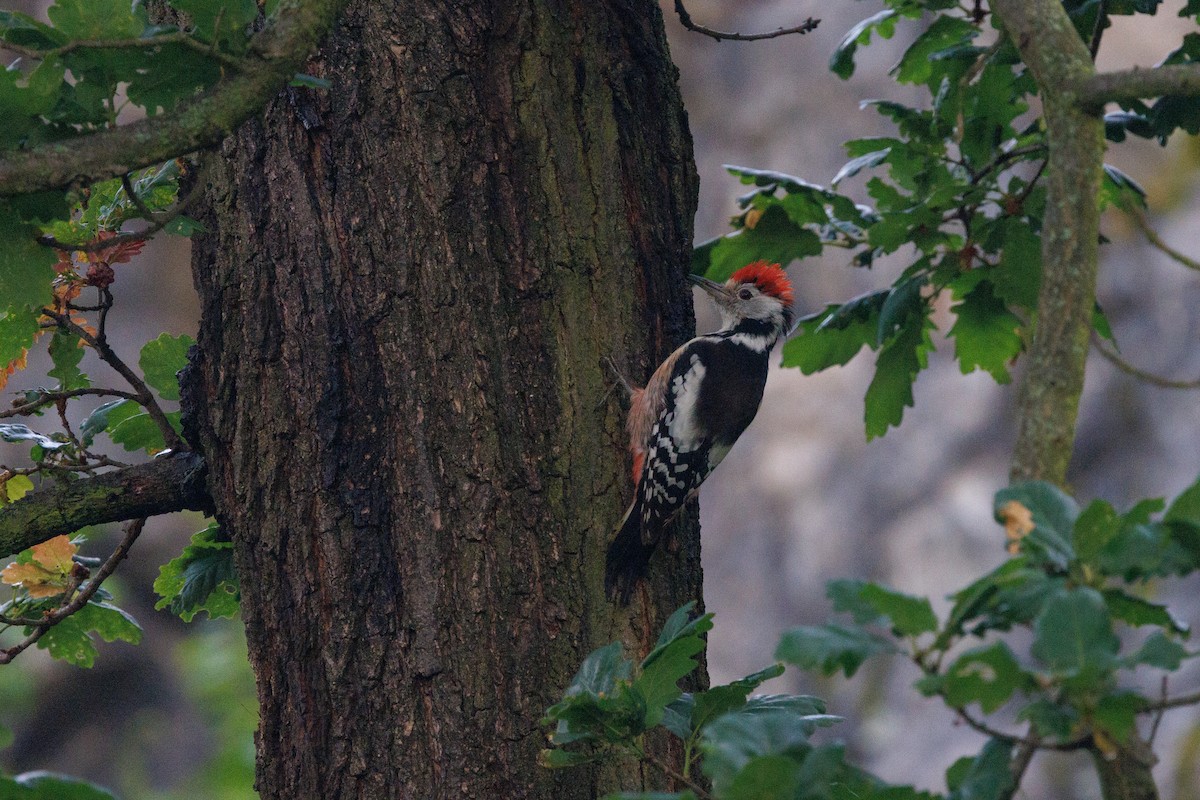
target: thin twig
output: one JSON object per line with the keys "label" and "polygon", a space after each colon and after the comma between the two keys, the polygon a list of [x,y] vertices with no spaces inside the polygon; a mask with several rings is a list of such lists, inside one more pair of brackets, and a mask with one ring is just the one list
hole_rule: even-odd
{"label": "thin twig", "polygon": [[668,777],[685,785],[690,789],[702,800],[712,800],[712,795],[703,787],[687,776],[681,773],[669,764],[649,753],[644,753],[643,757],[647,763],[653,766]]}
{"label": "thin twig", "polygon": [[[1152,746],[1165,712],[1167,709],[1160,706],[1155,713],[1147,741],[1147,745]],[[1160,704],[1167,702],[1168,698],[1169,675],[1163,675],[1161,679],[1160,690]]]}
{"label": "thin twig", "polygon": [[1193,705],[1200,705],[1200,691],[1178,696],[1172,698],[1167,698],[1160,701],[1143,705],[1141,711],[1145,712],[1150,711],[1166,710],[1176,708]]}
{"label": "thin twig", "polygon": [[1061,751],[1072,751],[1084,748],[1092,741],[1090,735],[1063,742],[1047,742],[1035,736],[1023,737],[1007,733],[992,727],[986,723],[973,717],[964,707],[953,707],[953,709],[967,725],[978,732],[995,739],[1011,744],[1017,744],[1034,748]]}
{"label": "thin twig", "polygon": [[1136,207],[1122,208],[1133,220],[1136,226],[1141,230],[1148,242],[1173,260],[1185,267],[1192,270],[1200,271],[1200,262],[1188,256],[1168,245],[1150,225],[1144,213]]}
{"label": "thin twig", "polygon": [[810,17],[799,25],[789,28],[781,28],[777,30],[761,33],[745,34],[734,32],[721,32],[695,23],[686,9],[682,0],[675,0],[674,6],[681,23],[687,29],[708,36],[718,41],[728,40],[737,41],[751,41],[769,39],[792,34],[804,34],[815,30],[821,21]]}
{"label": "thin twig", "polygon": [[1175,380],[1162,377],[1146,371],[1132,365],[1106,346],[1098,335],[1093,330],[1092,337],[1093,347],[1107,360],[1115,366],[1122,372],[1159,388],[1192,390],[1200,389],[1200,379],[1194,380]]}
{"label": "thin twig", "polygon": [[173,450],[182,449],[183,443],[157,402],[148,386],[112,349],[105,340],[93,335],[73,321],[68,315],[59,313],[46,307],[42,312],[56,321],[59,326],[69,330],[95,349],[102,360],[119,373],[134,390],[136,402],[144,408],[162,435],[167,448]]}
{"label": "thin twig", "polygon": [[[140,518],[130,522],[125,528],[125,535],[111,555],[90,579],[86,587],[66,603],[53,611],[46,614],[44,619],[34,622],[30,627],[35,629],[25,639],[16,645],[0,652],[0,665],[10,663],[16,656],[35,643],[52,627],[84,607],[99,589],[101,585],[115,570],[118,565],[127,555],[129,550],[144,528],[146,518]],[[74,587],[70,587],[65,597],[70,598],[74,592]]]}
{"label": "thin twig", "polygon": [[132,393],[120,390],[95,387],[58,391],[52,391],[38,390],[38,399],[16,406],[9,410],[0,412],[0,419],[30,415],[41,408],[59,401],[75,397],[90,396],[115,397],[134,401],[138,401],[138,396]]}
{"label": "thin twig", "polygon": [[144,49],[169,44],[181,44],[188,48],[213,58],[224,66],[240,71],[245,68],[245,62],[241,59],[215,50],[213,46],[200,41],[190,34],[182,31],[178,31],[145,38],[110,39],[100,40],[74,40],[56,48],[45,50],[24,46],[7,41],[0,41],[0,49],[7,50],[24,57],[43,60],[52,57],[65,55],[78,50],[93,49]]}
{"label": "thin twig", "polygon": [[1097,6],[1097,14],[1090,40],[1089,49],[1092,60],[1095,61],[1099,49],[1104,28],[1104,24],[1106,17],[1105,0],[1100,0]]}

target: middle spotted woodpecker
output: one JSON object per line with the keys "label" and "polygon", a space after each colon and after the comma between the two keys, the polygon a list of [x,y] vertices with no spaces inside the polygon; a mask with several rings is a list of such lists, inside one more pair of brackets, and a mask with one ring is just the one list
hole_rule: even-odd
{"label": "middle spotted woodpecker", "polygon": [[719,331],[694,338],[674,351],[655,371],[644,389],[633,389],[627,425],[633,461],[635,497],[606,555],[606,590],[610,598],[628,604],[637,581],[644,576],[651,554],[659,542],[664,528],[727,453],[756,415],[766,382],[769,354],[775,344],[791,327],[793,290],[781,266],[759,261],[739,269],[724,285],[695,275],[688,278],[714,298],[723,320]]}

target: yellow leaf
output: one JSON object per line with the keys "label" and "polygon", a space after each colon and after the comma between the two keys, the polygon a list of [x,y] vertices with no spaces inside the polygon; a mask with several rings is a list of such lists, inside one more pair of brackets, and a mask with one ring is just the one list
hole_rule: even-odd
{"label": "yellow leaf", "polygon": [[77,551],[76,545],[65,535],[60,535],[33,547],[32,551],[33,559],[50,571],[63,575],[69,574],[73,567],[72,559]]}
{"label": "yellow leaf", "polygon": [[0,483],[0,505],[21,499],[27,492],[33,489],[33,485],[30,479],[24,475],[14,475]]}
{"label": "yellow leaf", "polygon": [[1020,541],[1034,529],[1031,511],[1017,500],[1010,500],[999,509],[999,516],[1003,521],[1008,541],[1007,551],[1013,555],[1018,554],[1020,547]]}
{"label": "yellow leaf", "polygon": [[763,209],[753,208],[746,212],[743,218],[743,222],[746,229],[754,229],[760,220],[764,213]]}

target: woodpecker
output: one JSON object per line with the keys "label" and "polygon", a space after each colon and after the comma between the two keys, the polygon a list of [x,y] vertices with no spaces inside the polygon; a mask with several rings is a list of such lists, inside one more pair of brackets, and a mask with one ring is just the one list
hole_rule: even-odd
{"label": "woodpecker", "polygon": [[695,337],[674,351],[655,371],[643,389],[631,388],[631,406],[627,421],[635,487],[635,496],[607,553],[605,584],[609,598],[628,605],[635,584],[645,574],[650,556],[660,539],[664,528],[727,453],[756,415],[766,382],[769,355],[774,345],[791,327],[793,319],[793,289],[780,265],[759,261],[738,269],[724,285],[695,275],[688,278],[714,299],[723,320],[719,331]]}

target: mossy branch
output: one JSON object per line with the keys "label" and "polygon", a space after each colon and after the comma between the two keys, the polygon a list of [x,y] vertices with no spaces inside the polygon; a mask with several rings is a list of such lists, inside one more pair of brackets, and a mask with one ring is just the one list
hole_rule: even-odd
{"label": "mossy branch", "polygon": [[15,553],[58,535],[70,533],[88,525],[120,521],[184,510],[212,512],[212,503],[205,484],[206,469],[203,459],[194,453],[184,452],[158,458],[146,463],[64,483],[27,494],[22,498],[0,508],[0,555]]}
{"label": "mossy branch", "polygon": [[241,123],[263,108],[305,61],[332,27],[347,0],[283,0],[270,23],[253,38],[242,71],[195,101],[175,111],[81,137],[46,143],[23,150],[6,152],[0,159],[0,196],[10,196],[87,184],[117,176],[216,144],[235,130]]}
{"label": "mossy branch", "polygon": [[1099,115],[1085,110],[1075,101],[1075,91],[1095,75],[1088,45],[1080,38],[1061,4],[1052,0],[997,0],[993,8],[1037,81],[1043,99],[1048,138],[1046,178],[1047,194],[1042,253],[1043,275],[1036,322],[1025,374],[1018,393],[1018,435],[1011,466],[1012,479],[1041,479],[1064,485],[1075,435],[1075,425],[1087,357],[1098,261],[1099,213],[1095,200],[1100,187],[1104,149],[1103,123]]}
{"label": "mossy branch", "polygon": [[1097,74],[1084,82],[1077,92],[1077,100],[1082,107],[1098,109],[1108,102],[1126,102],[1169,95],[1200,96],[1200,63],[1168,65],[1151,68],[1133,68],[1128,70]]}

